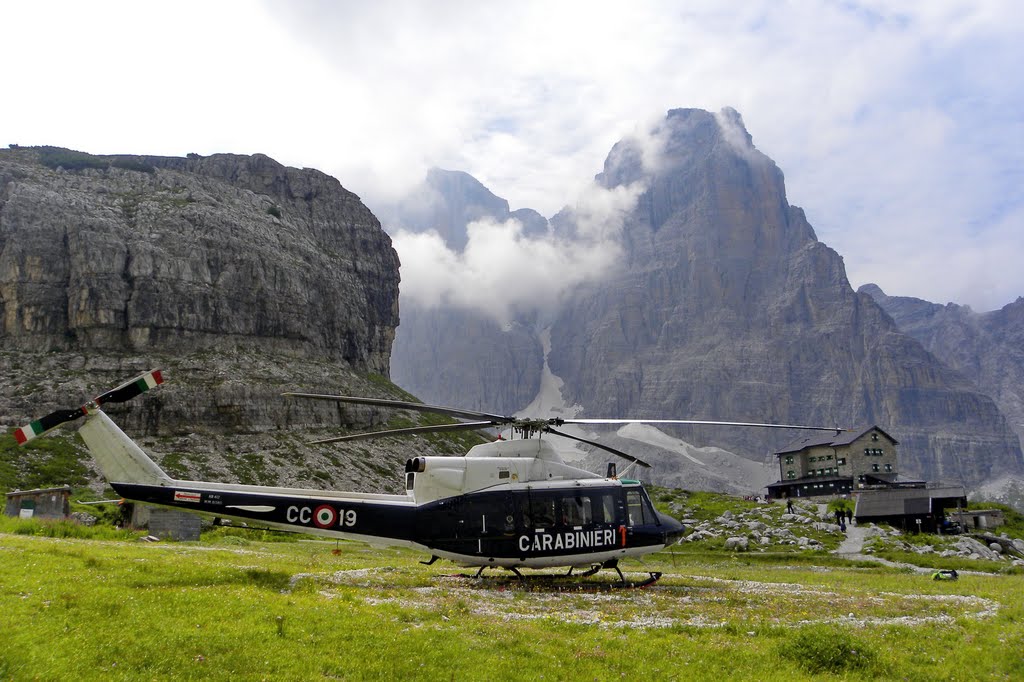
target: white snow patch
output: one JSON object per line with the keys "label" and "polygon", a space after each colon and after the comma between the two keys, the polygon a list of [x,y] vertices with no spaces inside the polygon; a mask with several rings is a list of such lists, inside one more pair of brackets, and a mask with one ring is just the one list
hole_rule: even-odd
{"label": "white snow patch", "polygon": [[571,418],[576,416],[584,409],[579,405],[568,406],[561,391],[565,381],[552,373],[548,364],[548,356],[551,349],[550,328],[545,328],[538,335],[543,351],[543,365],[539,389],[534,400],[516,415],[521,417],[542,418],[552,417]]}
{"label": "white snow patch", "polygon": [[705,450],[710,448],[697,448],[680,439],[675,438],[650,425],[635,423],[621,427],[616,433],[621,437],[641,442],[680,454],[696,464],[705,467],[705,463],[690,453]]}
{"label": "white snow patch", "polygon": [[[558,417],[568,420],[578,415],[584,409],[579,405],[568,405],[562,394],[563,380],[552,373],[548,364],[548,357],[551,347],[550,328],[544,328],[538,335],[543,351],[543,365],[538,393],[531,403],[514,415],[523,418],[545,418]],[[563,460],[571,464],[582,459],[587,453],[579,447],[578,442],[556,436],[550,436],[549,440]],[[564,425],[558,429],[575,437],[587,437],[582,429],[573,425]],[[507,429],[501,432],[502,437],[507,439],[512,437],[511,430]]]}

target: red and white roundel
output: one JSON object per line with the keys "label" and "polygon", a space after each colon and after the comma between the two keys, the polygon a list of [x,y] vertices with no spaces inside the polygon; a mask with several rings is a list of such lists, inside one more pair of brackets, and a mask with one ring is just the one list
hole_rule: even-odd
{"label": "red and white roundel", "polygon": [[330,505],[322,505],[315,509],[313,518],[315,525],[321,528],[329,528],[333,526],[337,519],[337,513]]}

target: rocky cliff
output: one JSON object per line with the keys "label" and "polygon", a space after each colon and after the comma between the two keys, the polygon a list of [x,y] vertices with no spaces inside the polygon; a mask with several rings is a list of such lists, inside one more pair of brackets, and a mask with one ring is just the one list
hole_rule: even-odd
{"label": "rocky cliff", "polygon": [[157,459],[173,453],[168,466],[178,474],[215,476],[225,480],[310,485],[367,485],[376,489],[401,486],[400,465],[409,451],[398,443],[360,447],[352,459],[342,449],[306,448],[301,443],[308,433],[381,421],[388,416],[373,411],[340,409],[332,404],[287,402],[278,395],[285,389],[398,394],[388,381],[390,348],[398,321],[398,259],[373,214],[335,179],[317,171],[288,168],[263,155],[174,158],[139,156],[94,156],[52,147],[0,150],[0,418],[8,428],[60,406],[72,406],[144,369],[162,367],[169,383],[134,403],[110,410],[125,430],[152,446]]}
{"label": "rocky cliff", "polygon": [[136,157],[141,171],[117,167],[64,170],[57,151],[7,150],[0,159],[0,333],[6,348],[62,350],[84,348],[130,351],[155,346],[163,349],[230,348],[238,338],[269,351],[322,354],[386,376],[397,313],[397,258],[373,214],[334,179],[316,171],[289,169],[262,155],[247,157],[223,155],[191,159]]}
{"label": "rocky cliff", "polygon": [[[637,140],[624,140],[614,147],[598,180],[608,188],[642,181],[647,188],[625,225],[623,266],[600,282],[580,288],[552,326],[551,370],[564,379],[568,401],[585,405],[587,415],[658,416],[849,425],[875,422],[900,439],[901,469],[909,475],[977,483],[1003,471],[1024,469],[1019,442],[992,400],[899,329],[869,296],[852,291],[839,255],[817,240],[802,211],[787,202],[782,172],[754,146],[737,113],[727,109],[717,115],[697,110],[672,110],[652,136],[662,144],[656,165],[650,163],[648,149]],[[679,436],[696,444],[712,444],[763,459],[785,436],[745,431],[695,429]]]}
{"label": "rocky cliff", "polygon": [[941,305],[910,297],[888,296],[877,285],[867,284],[858,290],[869,295],[893,318],[899,328],[919,341],[934,355],[967,378],[984,393],[992,397],[1020,439],[1024,442],[1024,298],[1020,298],[998,310],[981,313],[974,312],[970,307],[951,303]]}

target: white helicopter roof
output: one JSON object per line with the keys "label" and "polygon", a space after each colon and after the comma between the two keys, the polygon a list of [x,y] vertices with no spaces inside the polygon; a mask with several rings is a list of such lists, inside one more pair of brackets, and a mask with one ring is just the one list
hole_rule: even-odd
{"label": "white helicopter roof", "polygon": [[469,450],[465,456],[469,458],[483,458],[492,457],[523,458],[527,457],[564,465],[563,459],[552,444],[541,438],[528,438],[526,439],[500,440],[475,446]]}

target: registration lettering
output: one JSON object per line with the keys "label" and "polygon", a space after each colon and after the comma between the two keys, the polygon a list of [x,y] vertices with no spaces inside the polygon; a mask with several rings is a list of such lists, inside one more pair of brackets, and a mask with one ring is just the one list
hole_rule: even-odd
{"label": "registration lettering", "polygon": [[310,507],[289,506],[286,510],[286,520],[290,523],[299,523],[307,525],[312,523],[321,528],[328,529],[334,526],[351,528],[357,524],[357,513],[354,509],[338,510],[329,505],[322,505],[314,509]]}
{"label": "registration lettering", "polygon": [[308,507],[289,506],[286,511],[286,518],[289,523],[299,522],[307,525],[310,521],[312,513],[312,509]]}
{"label": "registration lettering", "polygon": [[532,536],[526,535],[521,535],[518,540],[519,550],[525,552],[580,550],[616,544],[615,531],[611,529],[596,529],[592,530],[576,530],[558,533],[538,532]]}

